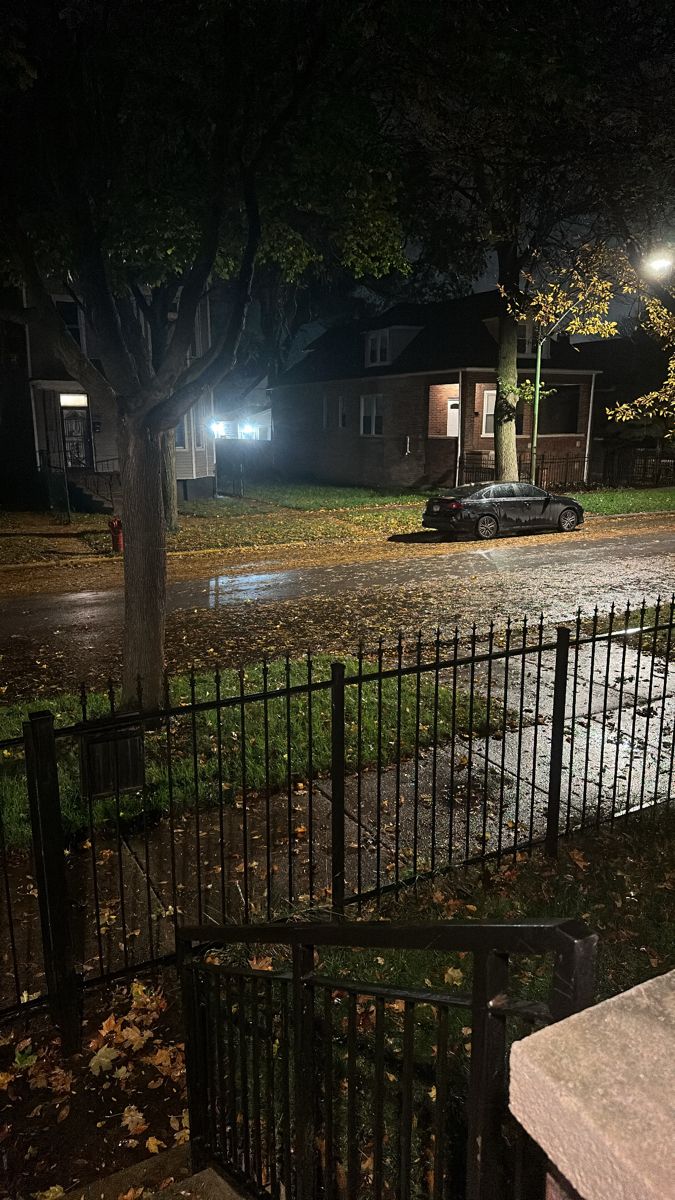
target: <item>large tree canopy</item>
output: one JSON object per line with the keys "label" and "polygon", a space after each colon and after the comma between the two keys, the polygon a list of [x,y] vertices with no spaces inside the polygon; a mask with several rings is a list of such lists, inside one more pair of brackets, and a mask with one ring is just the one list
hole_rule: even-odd
{"label": "large tree canopy", "polygon": [[[165,594],[165,533],[162,494],[162,444],[191,405],[232,370],[246,320],[258,258],[292,279],[318,258],[334,258],[354,272],[383,272],[400,263],[400,240],[392,214],[392,190],[383,161],[375,114],[355,85],[374,29],[371,0],[345,6],[337,0],[120,0],[73,0],[65,5],[48,0],[29,0],[21,21],[11,24],[12,70],[0,94],[1,152],[6,168],[0,227],[8,279],[23,284],[26,304],[15,320],[36,322],[65,368],[89,393],[117,406],[125,533],[124,693],[129,703],[141,685],[146,704],[155,705],[161,696]],[[198,305],[216,275],[228,280],[228,317],[200,358],[188,358]],[[96,336],[98,362],[88,359],[70,336],[50,297],[55,282],[71,291]]]}
{"label": "large tree canopy", "polygon": [[416,8],[402,2],[391,27],[392,51],[399,59],[390,125],[407,182],[408,225],[422,247],[421,253],[442,270],[458,267],[476,277],[493,264],[503,299],[496,359],[498,393],[495,414],[496,467],[499,478],[516,478],[515,408],[518,397],[516,322],[528,302],[523,279],[535,280],[535,287],[574,268],[582,245],[649,236],[650,225],[662,219],[673,204],[672,98],[673,34],[669,16],[657,0],[639,4],[602,0],[591,6],[576,1],[552,8],[533,0],[507,0],[498,6],[482,0],[468,6],[439,3],[428,4],[422,26]]}

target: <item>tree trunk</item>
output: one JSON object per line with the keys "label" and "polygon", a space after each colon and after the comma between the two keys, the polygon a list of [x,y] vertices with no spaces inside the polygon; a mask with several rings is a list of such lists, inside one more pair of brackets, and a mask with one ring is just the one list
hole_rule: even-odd
{"label": "tree trunk", "polygon": [[515,417],[518,398],[517,353],[517,320],[511,313],[505,311],[500,315],[497,378],[497,391],[494,421],[495,467],[495,479],[500,480],[519,480],[518,468]]}
{"label": "tree trunk", "polygon": [[159,708],[162,698],[166,577],[165,521],[162,493],[162,463],[161,436],[146,429],[123,420],[120,432],[122,502],[124,538],[125,616],[123,651],[123,705],[128,708],[138,705],[139,678],[144,709]]}
{"label": "tree trunk", "polygon": [[164,432],[161,436],[162,470],[162,490],[165,524],[167,532],[176,532],[178,528],[178,510],[175,459],[175,429]]}

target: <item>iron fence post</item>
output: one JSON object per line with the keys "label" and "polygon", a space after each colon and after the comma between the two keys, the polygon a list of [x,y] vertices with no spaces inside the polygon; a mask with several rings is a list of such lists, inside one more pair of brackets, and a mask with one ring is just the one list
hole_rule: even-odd
{"label": "iron fence post", "polygon": [[70,909],[65,862],[65,848],[61,812],[53,714],[42,711],[29,714],[29,719],[23,723],[23,730],[28,796],[31,823],[35,876],[41,927],[43,956],[48,1002],[51,1018],[62,1034],[64,1048],[68,1053],[79,1049],[81,1030],[82,1000],[81,982],[75,969]]}
{"label": "iron fence post", "polygon": [[565,717],[570,637],[570,629],[564,626],[558,626],[556,633],[556,650],[549,773],[547,818],[545,842],[545,853],[551,857],[556,857],[558,849],[562,770],[563,758]]}
{"label": "iron fence post", "polygon": [[345,879],[345,813],[344,809],[345,793],[345,665],[334,661],[331,665],[331,851],[332,907],[334,913],[342,915],[344,911]]}
{"label": "iron fence post", "polygon": [[185,1037],[185,1061],[190,1133],[190,1156],[192,1169],[195,1174],[210,1164],[207,1141],[208,1117],[206,1110],[207,1083],[210,1078],[209,1064],[206,1058],[204,1039],[204,1029],[200,1011],[201,1007],[196,964],[191,952],[184,953],[181,944],[180,975],[183,1021]]}
{"label": "iron fence post", "polygon": [[310,945],[294,945],[292,949],[293,993],[293,1027],[296,1193],[297,1200],[312,1200],[314,1193],[314,1177],[315,1132],[313,1126],[314,1105],[313,1092],[315,1085],[313,1067],[313,1022],[314,999],[310,978],[314,968],[314,947]]}
{"label": "iron fence post", "polygon": [[504,1174],[502,1126],[504,1120],[507,1068],[505,1019],[495,1002],[507,995],[509,970],[508,955],[492,951],[475,954],[473,975],[471,1053],[468,1104],[468,1130],[466,1200],[502,1200],[504,1193]]}

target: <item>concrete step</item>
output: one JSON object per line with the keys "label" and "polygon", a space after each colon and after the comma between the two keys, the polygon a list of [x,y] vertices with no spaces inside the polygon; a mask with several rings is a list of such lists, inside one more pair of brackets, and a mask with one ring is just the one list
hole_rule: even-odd
{"label": "concrete step", "polygon": [[190,1198],[190,1200],[242,1200],[243,1194],[235,1190],[213,1170],[208,1168],[181,1182],[175,1183],[159,1193],[161,1200],[181,1200],[181,1198]]}
{"label": "concrete step", "polygon": [[69,1200],[117,1200],[140,1189],[139,1200],[149,1200],[153,1197],[163,1200],[241,1200],[241,1194],[229,1185],[211,1168],[191,1174],[189,1147],[180,1146],[146,1159],[112,1175],[100,1179],[85,1187],[77,1186],[68,1193]]}

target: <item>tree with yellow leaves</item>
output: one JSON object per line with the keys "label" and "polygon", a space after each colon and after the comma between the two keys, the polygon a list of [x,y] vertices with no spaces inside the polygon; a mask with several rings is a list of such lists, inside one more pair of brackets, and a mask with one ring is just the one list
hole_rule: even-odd
{"label": "tree with yellow leaves", "polygon": [[651,391],[630,402],[622,404],[607,412],[610,419],[622,423],[641,421],[651,421],[663,424],[665,439],[675,439],[675,289],[659,288],[659,296],[651,296],[646,300],[642,326],[670,352],[670,357],[666,377],[659,389]]}

